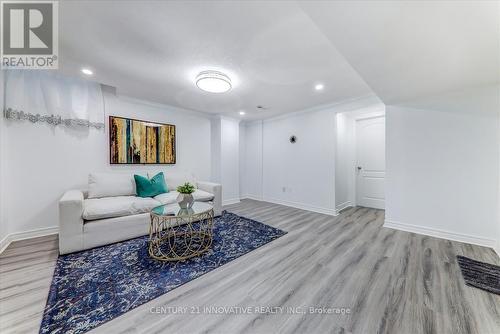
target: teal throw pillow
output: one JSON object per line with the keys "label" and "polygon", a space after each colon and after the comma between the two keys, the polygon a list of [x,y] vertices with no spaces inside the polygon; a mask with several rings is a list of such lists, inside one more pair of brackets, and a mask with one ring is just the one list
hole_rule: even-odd
{"label": "teal throw pillow", "polygon": [[156,196],[160,194],[169,192],[168,187],[165,181],[163,172],[160,172],[150,179],[146,177],[138,175],[134,175],[136,186],[136,190],[137,196],[145,198],[146,197],[152,197]]}

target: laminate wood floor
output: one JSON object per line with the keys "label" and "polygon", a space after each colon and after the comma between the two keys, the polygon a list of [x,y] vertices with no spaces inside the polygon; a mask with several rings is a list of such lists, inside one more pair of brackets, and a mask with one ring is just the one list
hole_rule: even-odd
{"label": "laminate wood floor", "polygon": [[[500,334],[500,297],[477,289],[465,286],[455,256],[462,255],[499,265],[500,261],[492,249],[383,228],[384,211],[359,207],[346,209],[337,218],[259,201],[246,200],[225,208],[231,212],[266,223],[289,232],[284,236],[117,318],[95,329],[91,333],[395,333],[465,333]],[[12,243],[0,256],[0,333],[37,333],[45,304],[57,255],[57,236],[49,236]],[[254,311],[250,314],[209,314],[222,309],[204,309],[204,307],[233,307],[226,310],[236,312],[250,306]],[[322,308],[335,312],[335,308],[347,308],[351,313],[337,314],[310,312],[309,307]],[[178,307],[187,307],[187,314],[173,314]],[[261,309],[257,313],[254,307],[279,307],[290,309]]]}

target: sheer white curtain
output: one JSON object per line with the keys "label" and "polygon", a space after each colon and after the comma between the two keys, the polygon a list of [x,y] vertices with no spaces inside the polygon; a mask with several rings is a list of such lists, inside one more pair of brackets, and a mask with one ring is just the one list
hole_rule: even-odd
{"label": "sheer white curtain", "polygon": [[7,119],[28,120],[34,123],[39,122],[44,122],[55,125],[94,127],[100,129],[104,129],[104,105],[101,84],[75,77],[65,76],[54,71],[34,70],[9,70],[5,76],[5,97],[4,114]]}

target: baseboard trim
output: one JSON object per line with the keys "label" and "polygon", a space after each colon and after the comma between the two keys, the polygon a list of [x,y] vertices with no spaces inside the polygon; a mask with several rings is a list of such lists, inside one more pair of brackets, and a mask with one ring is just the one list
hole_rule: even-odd
{"label": "baseboard trim", "polygon": [[0,254],[13,242],[28,239],[39,237],[56,234],[58,233],[58,226],[53,226],[55,227],[50,227],[31,230],[22,232],[18,232],[7,234],[0,242]]}
{"label": "baseboard trim", "polygon": [[[262,201],[286,206],[300,209],[313,212],[318,213],[334,216],[338,216],[338,209],[335,210],[327,208],[319,207],[301,203],[289,201],[281,200],[273,198],[257,196],[249,194],[241,195],[241,200],[245,199],[249,199],[258,201]],[[351,206],[351,202],[347,202],[342,204],[349,203],[345,207]]]}
{"label": "baseboard trim", "polygon": [[352,207],[353,206],[351,202],[349,201],[347,201],[343,203],[336,206],[336,210],[337,214],[341,211],[349,207]]}
{"label": "baseboard trim", "polygon": [[500,245],[496,245],[498,246],[494,248],[495,251],[499,258],[500,256]]}
{"label": "baseboard trim", "polygon": [[1,240],[0,241],[0,254],[8,247],[11,241],[10,242],[10,237],[11,236],[7,235]]}
{"label": "baseboard trim", "polygon": [[248,199],[259,201],[263,201],[262,197],[258,196],[251,195],[249,194],[245,194],[247,195],[243,195],[239,198],[241,199],[239,200]]}
{"label": "baseboard trim", "polygon": [[328,208],[319,207],[311,205],[295,202],[276,199],[272,198],[265,197],[261,200],[263,201],[286,206],[304,210],[319,213],[333,216],[337,216],[338,215],[336,210]]}
{"label": "baseboard trim", "polygon": [[223,206],[234,204],[236,204],[240,202],[240,198],[233,198],[235,199],[231,199],[223,200],[222,203]]}
{"label": "baseboard trim", "polygon": [[390,228],[407,232],[415,233],[423,235],[455,241],[471,244],[487,247],[495,249],[496,244],[496,240],[492,239],[461,234],[443,230],[413,225],[389,220],[385,220],[383,227]]}

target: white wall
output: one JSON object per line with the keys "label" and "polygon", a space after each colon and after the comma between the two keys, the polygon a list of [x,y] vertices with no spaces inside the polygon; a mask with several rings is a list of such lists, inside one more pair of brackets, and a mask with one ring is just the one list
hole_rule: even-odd
{"label": "white wall", "polygon": [[222,184],[222,197],[223,205],[227,205],[239,202],[240,198],[240,174],[245,173],[239,169],[243,167],[240,158],[240,127],[239,120],[220,116],[215,116],[211,121],[212,136],[211,140],[212,154],[212,180]]}
{"label": "white wall", "polygon": [[475,108],[466,110],[462,108],[420,109],[397,106],[388,106],[386,110],[386,167],[386,221],[400,228],[438,236],[491,246],[495,245],[498,228],[499,140],[499,132],[498,109],[484,107],[478,104]]}
{"label": "white wall", "polygon": [[[7,192],[6,181],[6,159],[4,159],[4,154],[6,150],[7,146],[7,137],[5,124],[5,120],[2,113],[0,116],[0,251],[2,247],[1,241],[6,237],[8,233],[7,210],[5,203],[6,196]],[[4,101],[4,71],[0,71],[0,107],[3,113]]]}
{"label": "white wall", "polygon": [[[304,113],[281,119],[266,121],[263,127],[263,198],[274,202],[287,204],[330,214],[335,214],[335,134],[336,124],[335,113],[329,110],[308,113]],[[289,139],[292,134],[298,138],[295,144],[290,144]]]}
{"label": "white wall", "polygon": [[[499,175],[498,180],[498,194],[497,192],[498,200],[498,213],[497,232],[497,244],[495,250],[499,257],[500,257],[500,164],[499,162],[498,175]],[[499,120],[498,127],[500,133],[500,131],[500,108],[498,108],[498,122]],[[498,152],[500,158],[500,139],[498,142]],[[500,134],[499,133],[499,138],[500,136]]]}
{"label": "white wall", "polygon": [[222,117],[221,120],[221,159],[220,157],[221,165],[221,182],[223,189],[223,205],[239,202],[240,198],[239,181],[240,183],[239,171],[240,167],[239,148],[240,147],[239,140],[239,120]]}
{"label": "white wall", "polygon": [[106,94],[105,101],[106,116],[105,123],[108,123],[107,115],[114,115],[167,123],[175,124],[177,133],[177,161],[176,165],[130,166],[110,166],[109,157],[108,130],[106,125],[106,132],[92,129],[88,130],[70,130],[63,127],[54,127],[47,125],[16,121],[5,121],[1,128],[2,134],[6,133],[10,143],[0,160],[7,161],[7,181],[8,197],[3,199],[8,212],[6,233],[12,233],[57,226],[58,222],[57,202],[65,190],[72,188],[82,188],[86,187],[88,172],[112,170],[116,171],[156,170],[192,172],[201,180],[209,180],[211,175],[211,130],[210,119],[201,114],[131,99],[123,97],[119,98]]}
{"label": "white wall", "polygon": [[222,179],[221,178],[221,144],[222,146],[221,139],[222,141],[221,134],[221,122],[220,118],[213,118],[211,121],[211,152],[212,156],[211,161],[211,180],[214,182],[221,183]]}
{"label": "white wall", "polygon": [[353,155],[354,147],[352,143],[353,135],[353,128],[350,123],[349,116],[347,113],[339,113],[335,116],[337,117],[336,126],[337,124],[336,134],[337,138],[336,139],[336,157],[335,162],[336,166],[335,171],[335,187],[336,209],[339,210],[352,205],[354,203],[350,195],[351,187],[350,177],[351,173],[351,168],[353,168]]}
{"label": "white wall", "polygon": [[262,184],[263,180],[262,171],[262,163],[263,133],[262,131],[264,122],[260,121],[253,122],[244,124],[245,130],[243,167],[244,175],[242,178],[242,198],[251,198],[261,200],[262,198]]}
{"label": "white wall", "polygon": [[[329,109],[319,111],[298,113],[284,117],[246,124],[245,149],[246,172],[245,187],[247,197],[273,202],[328,214],[335,214],[335,113]],[[290,144],[289,139],[292,134],[298,138],[296,144]]]}
{"label": "white wall", "polygon": [[[365,110],[373,111],[375,106],[384,108],[379,99],[373,95],[329,105],[321,106],[275,118],[245,123],[244,166],[240,169],[244,175],[242,179],[242,197],[268,201],[328,214],[336,214],[336,191],[346,193],[347,183],[347,170],[343,173],[336,175],[336,160],[337,120],[336,114],[348,111]],[[298,139],[296,144],[291,144],[288,139],[292,135],[296,135]],[[347,162],[344,149],[340,155],[347,167]],[[346,179],[340,180],[341,184],[336,186],[340,176]]]}
{"label": "white wall", "polygon": [[245,140],[246,136],[246,127],[244,122],[240,122],[239,125],[239,198],[244,198],[247,192],[246,187],[245,180],[247,172],[245,164],[246,150]]}

